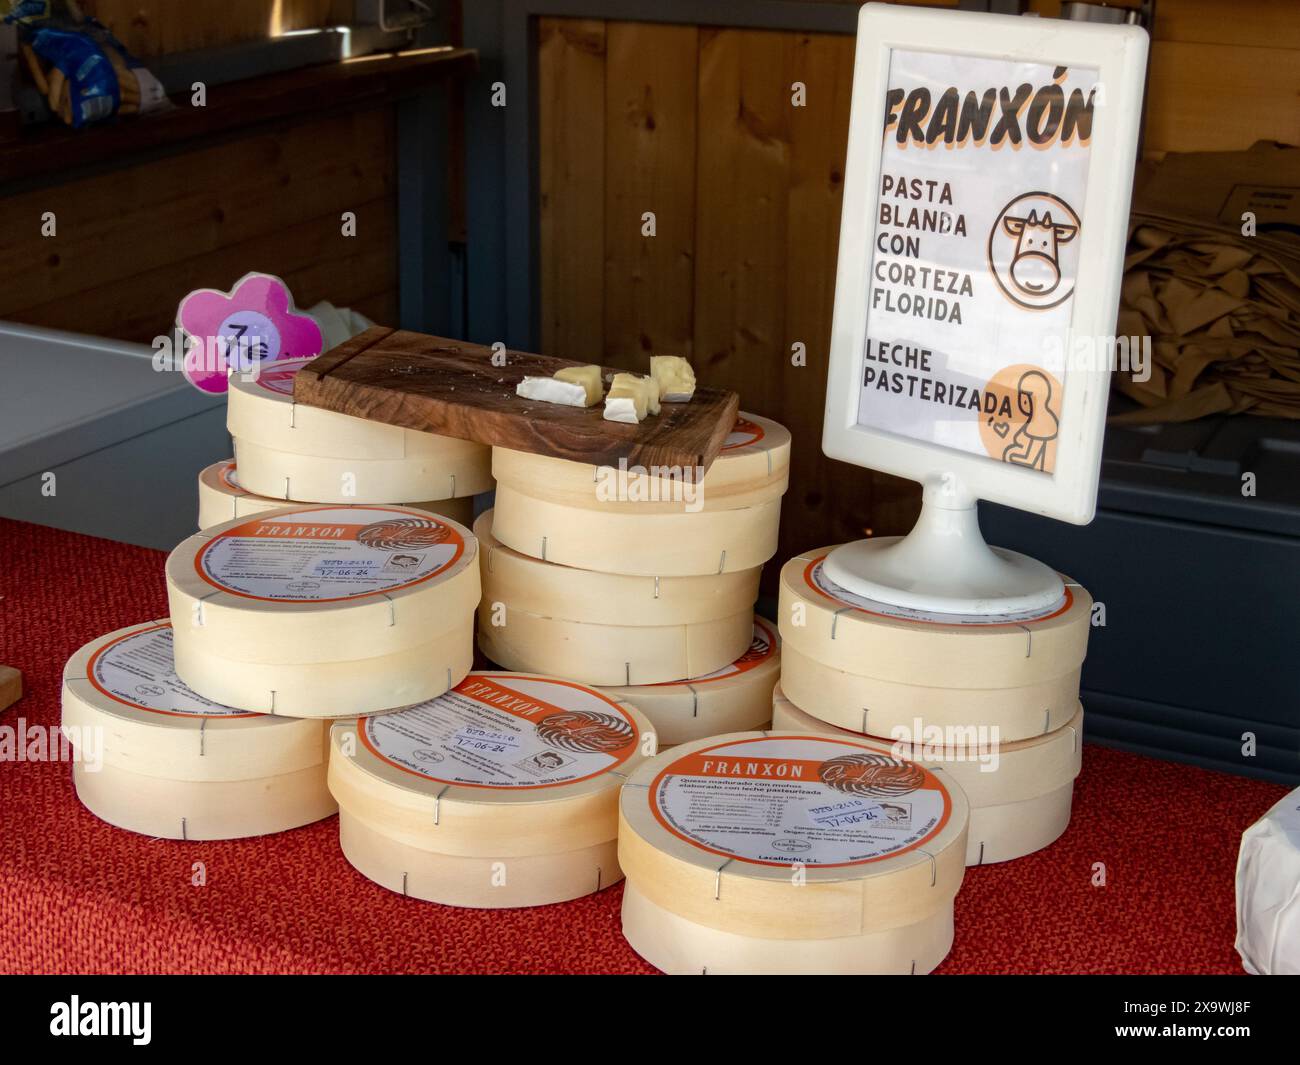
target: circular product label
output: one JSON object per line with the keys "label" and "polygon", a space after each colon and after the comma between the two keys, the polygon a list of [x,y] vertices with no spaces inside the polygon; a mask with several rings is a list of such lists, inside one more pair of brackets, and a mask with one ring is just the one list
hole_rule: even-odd
{"label": "circular product label", "polygon": [[720,451],[733,450],[757,444],[764,438],[765,432],[760,425],[740,415],[732,429],[724,441]]}
{"label": "circular product label", "polygon": [[256,717],[263,716],[212,702],[192,691],[179,679],[174,670],[172,629],[170,623],[162,623],[156,626],[123,635],[99,648],[92,656],[87,667],[87,679],[97,691],[115,701],[135,709],[170,716],[201,717]]}
{"label": "circular product label", "polygon": [[756,616],[754,620],[753,639],[749,649],[734,662],[711,673],[695,678],[652,684],[647,687],[658,687],[682,685],[696,685],[739,675],[751,671],[772,658],[778,646],[778,639],[776,633],[766,621]]}
{"label": "circular product label", "polygon": [[336,507],[325,505],[264,517],[255,517],[212,538],[195,555],[195,569],[204,581],[220,590],[251,599],[288,602],[328,602],[353,599],[399,590],[430,580],[452,567],[465,551],[465,540],[454,527],[424,512],[381,506]]}
{"label": "circular product label", "polygon": [[1021,624],[1047,620],[1065,613],[1074,602],[1071,591],[1067,586],[1060,600],[1045,610],[998,613],[985,615],[951,614],[919,610],[882,602],[852,593],[835,583],[824,573],[824,555],[809,563],[804,572],[804,579],[807,585],[825,598],[868,614],[900,620],[928,624],[987,626]]}
{"label": "circular product label", "polygon": [[787,866],[794,863],[822,867],[861,865],[888,859],[920,847],[940,834],[952,812],[952,799],[933,773],[921,765],[892,757],[888,751],[829,737],[761,737],[732,741],[696,750],[672,762],[655,777],[647,795],[653,815],[667,831],[709,852],[750,864]]}
{"label": "circular product label", "polygon": [[363,745],[382,762],[429,781],[461,786],[506,789],[529,789],[561,786],[592,778],[623,764],[636,750],[641,739],[635,722],[616,702],[584,686],[560,680],[499,673],[471,673],[454,689],[437,698],[401,711],[359,719],[357,730]]}
{"label": "circular product label", "polygon": [[298,371],[312,361],[312,357],[280,360],[260,366],[255,379],[255,384],[263,390],[277,396],[293,397],[293,380]]}
{"label": "circular product label", "polygon": [[217,327],[215,335],[222,344],[227,357],[227,363],[239,372],[250,369],[264,362],[275,360],[283,349],[280,331],[270,317],[258,311],[246,308],[237,310],[223,319]]}

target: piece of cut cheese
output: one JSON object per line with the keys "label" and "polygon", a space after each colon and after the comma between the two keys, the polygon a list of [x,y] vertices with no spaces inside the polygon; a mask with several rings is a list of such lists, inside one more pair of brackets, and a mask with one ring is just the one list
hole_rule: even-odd
{"label": "piece of cut cheese", "polygon": [[473,906],[538,905],[596,891],[620,878],[616,854],[618,789],[629,773],[655,750],[651,724],[632,707],[569,680],[508,672],[475,672],[444,696],[397,712],[334,723],[328,784],[340,805],[344,853],[362,873],[391,889],[434,901]]}
{"label": "piece of cut cheese", "polygon": [[[749,732],[696,740],[663,753],[634,771],[620,797],[619,860],[629,886],[654,905],[694,925],[742,937],[787,941],[857,939],[846,947],[855,960],[846,972],[893,971],[897,960],[892,950],[874,957],[872,935],[892,929],[917,929],[919,937],[929,922],[951,920],[953,899],[963,879],[968,807],[960,788],[923,766],[893,757],[887,747],[861,739],[802,734]],[[918,972],[939,962],[917,942]],[[645,955],[644,942],[632,944]]]}
{"label": "piece of cut cheese", "polygon": [[[236,462],[232,459],[210,465],[200,472],[198,482],[199,509],[198,524],[200,530],[205,530],[224,522],[303,502],[274,499],[247,492],[237,480]],[[406,503],[402,505],[444,516],[463,525],[473,523],[474,497],[467,496],[441,500]]]}
{"label": "piece of cut cheese", "polygon": [[650,415],[656,415],[660,413],[659,391],[656,384],[650,377],[625,372],[614,375],[611,384],[610,393],[636,392],[644,397],[646,412]]}
{"label": "piece of cut cheese", "polygon": [[587,406],[587,391],[583,385],[573,382],[568,382],[552,377],[539,377],[525,376],[516,387],[516,394],[522,398],[561,405],[580,407]]}
{"label": "piece of cut cheese", "polygon": [[[916,723],[900,736],[918,739],[916,743],[881,737],[864,737],[889,746],[895,755],[943,769],[963,790],[971,807],[966,862],[968,866],[1005,861],[1026,855],[1053,843],[1068,827],[1072,805],[1073,783],[1081,770],[1083,711],[1081,704],[1068,724],[1047,735],[1019,741],[1003,741],[990,730],[948,730],[930,726],[919,714]],[[776,686],[772,702],[772,729],[846,736],[860,736],[810,716],[785,696],[782,685]]]}
{"label": "piece of cut cheese", "polygon": [[791,558],[781,570],[778,624],[783,642],[782,686],[787,696],[805,712],[840,727],[872,735],[889,735],[897,727],[909,727],[917,715],[938,726],[997,726],[1006,742],[1041,735],[1064,726],[1077,712],[1079,674],[1089,635],[1092,599],[1082,587],[1065,576],[1062,601],[1039,613],[980,617],[927,614],[866,600],[830,583],[823,571],[826,548]]}
{"label": "piece of cut cheese", "polygon": [[600,401],[603,393],[602,367],[592,364],[562,368],[553,375],[556,380],[580,385],[584,389],[585,397],[584,406],[592,406]]}
{"label": "piece of cut cheese", "polygon": [[168,557],[167,578],[177,674],[194,690],[216,702],[293,717],[338,717],[408,705],[437,695],[455,685],[471,667],[474,612],[480,595],[476,540],[468,530],[444,518],[401,506],[324,506],[284,508],[222,524],[185,540]]}
{"label": "piece of cut cheese", "polygon": [[690,400],[693,395],[696,385],[695,373],[689,362],[680,356],[651,356],[650,377],[654,380],[661,400],[665,402],[685,402]]}
{"label": "piece of cut cheese", "polygon": [[602,687],[607,694],[630,703],[642,711],[655,727],[661,749],[713,735],[759,729],[771,719],[773,690],[780,672],[779,639],[774,626],[764,618],[754,616],[750,648],[732,663],[710,674],[690,680],[682,680],[643,685]]}
{"label": "piece of cut cheese", "polygon": [[168,621],[154,621],[120,629],[86,644],[71,657],[63,673],[62,726],[76,753],[74,778],[79,797],[91,812],[114,825],[152,836],[187,839],[237,838],[287,830],[331,815],[336,807],[326,785],[329,728],[323,722],[270,717],[215,703],[190,690],[174,672],[172,629]]}
{"label": "piece of cut cheese", "polygon": [[492,488],[489,447],[479,443],[426,433],[299,404],[293,400],[293,377],[311,359],[292,359],[265,364],[255,378],[232,374],[228,396],[227,426],[233,438],[241,485],[252,493],[274,499],[346,503],[389,502],[412,499],[442,499],[474,495]]}

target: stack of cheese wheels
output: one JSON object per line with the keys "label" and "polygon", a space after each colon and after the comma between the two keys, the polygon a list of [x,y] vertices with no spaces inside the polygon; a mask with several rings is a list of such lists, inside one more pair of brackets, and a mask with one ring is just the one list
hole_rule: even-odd
{"label": "stack of cheese wheels", "polygon": [[929,615],[864,599],[832,584],[824,573],[823,564],[828,548],[791,558],[781,571],[778,625],[782,640],[781,684],[786,696],[805,713],[842,728],[870,735],[889,736],[921,719],[928,727],[996,727],[1001,741],[1008,742],[1042,735],[1064,727],[1078,712],[1080,670],[1086,652],[1092,600],[1082,587],[1065,577],[1062,600],[1041,613],[991,616]]}
{"label": "stack of cheese wheels", "polygon": [[[199,473],[198,484],[199,507],[198,522],[201,531],[222,523],[291,505],[282,499],[275,499],[250,493],[238,483],[235,460],[225,460],[206,467]],[[447,517],[463,525],[469,525],[473,520],[473,498],[468,496],[443,500],[414,502],[407,505]]]}
{"label": "stack of cheese wheels", "polygon": [[887,746],[900,757],[942,767],[965,793],[971,810],[966,855],[967,866],[999,862],[1021,857],[1050,845],[1064,832],[1070,821],[1074,781],[1081,769],[1083,712],[1080,704],[1069,724],[1046,735],[1003,744],[992,730],[973,727],[959,730],[934,729],[929,736],[921,723],[906,731],[914,742],[897,742],[847,731],[812,717],[786,698],[779,684],[773,694],[772,729],[864,739]]}
{"label": "stack of cheese wheels", "polygon": [[441,694],[463,679],[472,664],[474,614],[480,595],[477,544],[469,530],[447,519],[407,507],[322,505],[280,509],[222,524],[186,539],[170,554],[166,569],[177,673],[186,684],[210,700],[259,712],[295,717],[343,717],[407,706]]}
{"label": "stack of cheese wheels", "polygon": [[753,633],[750,647],[738,659],[719,670],[694,679],[635,686],[614,686],[601,688],[607,694],[630,703],[643,712],[655,727],[660,750],[696,739],[732,732],[752,730],[767,726],[772,714],[772,699],[780,668],[779,638],[773,623],[756,615],[753,620]]}
{"label": "stack of cheese wheels", "polygon": [[622,469],[589,465],[495,447],[491,464],[497,481],[494,527],[495,538],[516,552],[566,566],[609,573],[662,577],[699,576],[753,570],[776,552],[781,500],[788,484],[790,435],[784,427],[754,415],[742,414],[713,464],[697,483],[692,470]]}
{"label": "stack of cheese wheels", "polygon": [[154,621],[117,630],[82,647],[68,662],[63,674],[62,725],[74,748],[74,780],[79,799],[94,815],[114,825],[153,837],[200,840],[246,837],[287,830],[330,816],[337,809],[327,787],[328,724],[253,714],[204,699],[183,684],[173,670],[172,626],[166,621]]}
{"label": "stack of cheese wheels", "polygon": [[428,702],[393,713],[338,722],[332,728],[329,785],[340,807],[340,842],[346,858],[363,876],[404,895],[451,905],[490,908],[544,905],[590,894],[621,879],[616,842],[618,790],[626,778],[655,748],[652,727],[634,708],[581,685],[558,679],[518,673],[472,672],[456,689]]}
{"label": "stack of cheese wheels", "polygon": [[757,596],[760,568],[702,576],[655,577],[586,570],[544,561],[503,546],[494,535],[494,511],[487,511],[473,525],[481,546],[483,597],[479,611],[479,647],[493,661],[513,670],[544,672],[595,685],[643,685],[703,676],[736,661],[752,643],[753,605]]}
{"label": "stack of cheese wheels", "polygon": [[776,732],[744,732],[694,741],[659,755],[632,774],[620,799],[619,859],[626,877],[622,929],[631,946],[650,963],[669,973],[850,974],[903,974],[931,972],[949,951],[953,937],[953,901],[963,878],[968,811],[961,789],[926,767],[893,757],[886,746],[855,738]]}
{"label": "stack of cheese wheels", "polygon": [[240,486],[253,494],[285,501],[360,503],[389,503],[406,500],[438,500],[470,496],[492,488],[490,448],[478,443],[426,433],[294,403],[293,376],[312,359],[290,359],[265,364],[256,376],[235,373],[229,378],[227,427],[233,439]]}

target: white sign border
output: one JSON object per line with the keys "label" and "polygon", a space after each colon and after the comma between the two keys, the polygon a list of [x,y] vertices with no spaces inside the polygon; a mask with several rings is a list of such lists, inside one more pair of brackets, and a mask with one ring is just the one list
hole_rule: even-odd
{"label": "white sign border", "polygon": [[859,14],[822,446],[828,457],[911,479],[971,499],[984,499],[1077,524],[1087,524],[1094,515],[1110,375],[1109,366],[1067,371],[1054,473],[1049,474],[857,424],[867,316],[867,285],[880,183],[885,99],[893,49],[1094,68],[1104,95],[1094,112],[1089,173],[1082,212],[1078,272],[1064,351],[1070,353],[1075,335],[1098,337],[1115,333],[1149,41],[1143,28],[1041,18],[913,8],[868,2]]}

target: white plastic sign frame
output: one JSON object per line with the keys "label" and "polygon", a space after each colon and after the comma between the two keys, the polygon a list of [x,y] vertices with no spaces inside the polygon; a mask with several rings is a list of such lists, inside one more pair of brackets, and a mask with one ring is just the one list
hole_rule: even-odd
{"label": "white plastic sign frame", "polygon": [[1015,62],[1028,62],[1095,71],[1100,88],[1093,113],[1086,187],[1079,215],[1077,261],[1069,325],[1061,342],[1068,357],[1076,337],[1114,337],[1146,68],[1147,34],[1140,28],[1049,19],[910,8],[871,3],[860,9],[822,448],[829,457],[923,482],[928,502],[946,494],[954,508],[972,507],[981,498],[1077,524],[1087,524],[1094,515],[1110,373],[1110,364],[1068,368],[1055,441],[1054,471],[1048,472],[858,423],[865,361],[878,205],[881,201],[883,139],[892,55],[897,51]]}

